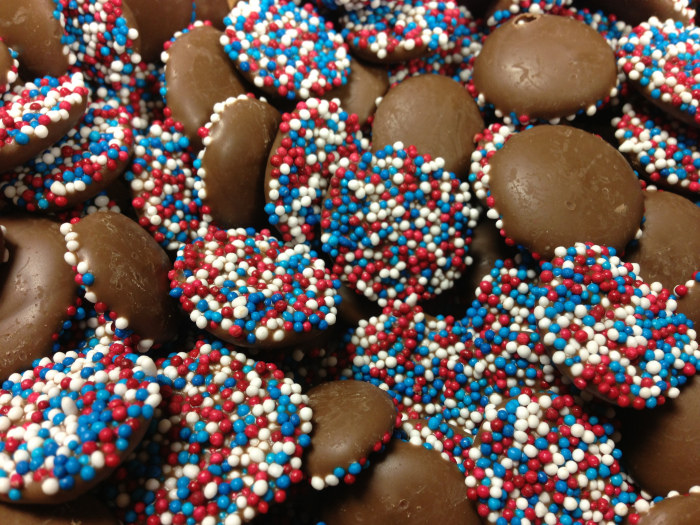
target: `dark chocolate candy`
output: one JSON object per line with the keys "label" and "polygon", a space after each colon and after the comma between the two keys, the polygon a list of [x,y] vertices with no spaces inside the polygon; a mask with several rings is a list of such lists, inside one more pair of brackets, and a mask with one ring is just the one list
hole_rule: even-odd
{"label": "dark chocolate candy", "polygon": [[617,84],[617,69],[614,53],[603,37],[596,31],[583,22],[561,16],[541,14],[522,14],[502,25],[486,38],[482,51],[475,60],[473,76],[474,85],[483,98],[506,116],[514,112],[518,117],[525,116],[549,120],[569,117],[582,110],[587,110],[608,97]]}
{"label": "dark chocolate candy", "polygon": [[68,50],[60,41],[64,35],[64,29],[59,19],[55,17],[57,9],[55,0],[1,0],[0,5],[0,37],[19,54],[20,72],[27,78],[36,78],[48,75],[58,77],[65,74],[69,67]]}
{"label": "dark chocolate candy", "polygon": [[229,2],[226,0],[197,0],[195,4],[196,20],[211,21],[213,26],[218,29],[223,31],[225,28],[224,19],[230,11]]}
{"label": "dark chocolate candy", "polygon": [[193,8],[193,0],[125,0],[134,15],[139,32],[141,44],[141,57],[148,62],[159,62],[164,43],[171,39],[174,33],[187,27],[192,20]]}
{"label": "dark chocolate candy", "polygon": [[140,336],[158,343],[172,340],[177,335],[177,302],[169,296],[169,282],[167,274],[172,265],[165,252],[148,233],[135,222],[123,215],[109,211],[103,211],[89,215],[73,226],[72,231],[77,234],[79,247],[76,253],[78,260],[86,263],[90,273],[94,276],[94,283],[87,288],[92,293],[97,301],[102,302],[119,317],[127,318],[130,329]]}
{"label": "dark chocolate candy", "polygon": [[9,251],[9,261],[0,264],[0,355],[0,377],[3,381],[12,373],[22,371],[30,366],[33,360],[52,355],[53,335],[59,333],[68,316],[67,310],[75,301],[77,290],[71,269],[64,261],[65,246],[59,223],[48,218],[24,215],[0,217],[0,222],[7,230],[4,241]]}
{"label": "dark chocolate candy", "polygon": [[644,191],[645,218],[642,228],[642,237],[628,248],[624,256],[625,261],[639,264],[641,277],[648,283],[659,281],[667,288],[672,291],[675,286],[683,284],[700,268],[700,209],[690,201],[671,192],[657,191]]}
{"label": "dark chocolate candy", "polygon": [[340,101],[340,105],[345,112],[357,114],[360,126],[363,127],[367,124],[368,118],[374,114],[377,108],[376,99],[384,95],[390,88],[388,73],[385,67],[366,63],[358,59],[353,59],[351,73],[346,84],[327,92],[322,98],[329,100],[337,97]]}
{"label": "dark chocolate candy", "polygon": [[208,122],[213,112],[213,108],[216,103],[246,93],[243,81],[232,62],[224,51],[219,41],[223,33],[210,26],[202,25],[193,28],[179,36],[168,49],[168,57],[165,72],[167,93],[166,101],[172,112],[172,118],[182,123],[187,136],[194,147],[201,148],[201,140],[198,135],[198,130]]}
{"label": "dark chocolate candy", "polygon": [[[655,504],[648,512],[640,513],[640,518],[635,525],[697,525],[700,521],[700,494],[695,493],[684,495],[679,495],[667,498]],[[629,525],[629,519],[623,523]]]}
{"label": "dark chocolate candy", "polygon": [[329,483],[328,476],[333,476],[335,469],[339,467],[347,471],[348,467],[365,459],[383,442],[387,442],[396,424],[397,413],[396,408],[391,398],[386,392],[371,384],[363,381],[345,380],[324,383],[308,391],[309,401],[307,405],[313,409],[311,443],[305,452],[303,467],[313,486],[320,489]]}
{"label": "dark chocolate candy", "polygon": [[643,214],[643,193],[634,172],[622,155],[599,137],[568,126],[553,126],[545,125],[529,129],[514,136],[490,160],[490,187],[495,206],[502,217],[502,227],[508,237],[529,250],[547,259],[552,258],[558,246],[570,247],[579,242],[589,242],[622,250],[635,236],[639,229]]}
{"label": "dark chocolate candy", "polygon": [[593,10],[601,10],[615,14],[618,18],[631,25],[635,26],[647,21],[651,16],[656,16],[659,20],[664,21],[670,18],[688,24],[691,19],[691,15],[685,7],[684,9],[682,0],[580,0],[581,4]]}
{"label": "dark chocolate candy", "polygon": [[119,521],[107,507],[91,496],[83,496],[74,501],[58,505],[36,505],[0,504],[0,522],[4,525],[119,525]]}
{"label": "dark chocolate candy", "polygon": [[389,443],[384,455],[371,465],[367,472],[361,474],[354,484],[328,489],[321,515],[326,523],[336,525],[378,524],[387,525],[480,525],[481,521],[466,493],[464,476],[456,465],[446,460],[436,451],[395,439]]}
{"label": "dark chocolate candy", "polygon": [[638,486],[655,496],[666,496],[672,489],[686,494],[692,486],[700,485],[700,395],[700,379],[694,376],[681,388],[679,397],[651,410],[621,412],[622,426],[622,440],[619,445],[622,451],[622,460]]}
{"label": "dark chocolate candy", "polygon": [[209,130],[209,138],[205,140],[206,146],[201,155],[201,168],[198,173],[202,178],[206,196],[201,200],[212,209],[210,214],[220,228],[254,227],[259,228],[266,225],[264,185],[267,161],[281,121],[280,113],[268,103],[243,96],[223,103]]}
{"label": "dark chocolate candy", "polygon": [[411,145],[415,146],[420,154],[441,157],[445,160],[445,170],[455,173],[460,179],[468,174],[471,154],[475,149],[474,136],[484,130],[484,123],[477,106],[464,87],[450,78],[438,75],[427,74],[408,79],[388,91],[377,109],[373,126],[373,153],[400,140],[406,148]]}

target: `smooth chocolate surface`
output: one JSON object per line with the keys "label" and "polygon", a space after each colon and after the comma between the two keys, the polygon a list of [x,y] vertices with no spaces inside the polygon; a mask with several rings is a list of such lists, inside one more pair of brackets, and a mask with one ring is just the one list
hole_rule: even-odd
{"label": "smooth chocolate surface", "polygon": [[549,120],[567,117],[587,108],[608,97],[617,82],[617,69],[614,53],[603,37],[585,23],[562,16],[539,14],[521,14],[506,22],[485,39],[483,49],[475,60],[473,78],[475,87],[486,100],[506,115],[512,113]]}
{"label": "smooth chocolate surface", "polygon": [[201,166],[205,173],[203,179],[206,190],[206,196],[203,202],[211,207],[211,215],[219,228],[258,227],[266,226],[264,183],[268,157],[282,118],[277,110],[266,102],[253,99],[238,100],[226,106],[219,118],[210,128],[211,143],[205,148],[201,161]]}
{"label": "smooth chocolate surface", "polygon": [[226,0],[197,0],[195,6],[196,20],[211,21],[213,26],[218,29],[223,31],[225,27],[224,23],[224,19],[230,12],[229,2]]}
{"label": "smooth chocolate surface", "polygon": [[643,193],[634,172],[622,155],[599,137],[571,127],[542,125],[535,127],[515,135],[491,158],[490,185],[496,208],[501,214],[506,235],[517,243],[545,258],[551,258],[558,246],[572,247],[576,242],[591,242],[621,250],[634,238],[642,222],[643,210]]}
{"label": "smooth chocolate surface", "polygon": [[66,73],[69,66],[68,56],[64,52],[64,47],[61,41],[64,31],[60,21],[53,16],[57,6],[54,0],[1,0],[0,5],[0,37],[19,54],[20,71],[23,76],[32,79],[48,75],[58,77]]}
{"label": "smooth chocolate surface", "polygon": [[121,214],[105,211],[89,215],[73,226],[73,232],[77,233],[80,247],[77,252],[78,259],[87,263],[90,272],[95,278],[95,282],[89,288],[100,302],[104,302],[109,309],[129,321],[129,328],[142,337],[157,342],[171,341],[177,334],[178,315],[177,302],[169,296],[169,282],[167,274],[172,266],[165,252],[148,233],[135,222]]}
{"label": "smooth chocolate surface", "polygon": [[204,26],[191,29],[188,33],[181,35],[169,48],[169,56],[165,71],[167,92],[167,103],[172,111],[172,117],[183,124],[187,136],[194,147],[201,147],[201,140],[197,134],[198,130],[208,122],[216,103],[246,93],[243,81],[232,62],[225,52],[219,41],[222,33],[210,26]]}
{"label": "smooth chocolate surface", "polygon": [[401,140],[406,148],[411,145],[415,146],[421,155],[428,154],[434,157],[442,157],[445,161],[445,170],[455,173],[459,178],[468,175],[471,154],[475,147],[473,137],[484,130],[484,123],[477,106],[464,87],[450,78],[438,75],[421,75],[406,80],[388,91],[377,109],[373,126],[372,152],[376,152],[386,146]]}
{"label": "smooth chocolate surface", "polygon": [[640,276],[648,283],[659,281],[667,288],[672,291],[675,286],[685,283],[695,271],[700,270],[700,209],[689,200],[670,192],[658,191],[644,191],[645,218],[642,228],[642,238],[628,248],[624,256],[625,261],[640,264]]}
{"label": "smooth chocolate surface", "polygon": [[4,525],[119,525],[119,521],[107,507],[91,496],[83,496],[74,501],[58,505],[36,505],[0,504],[0,522]]}
{"label": "smooth chocolate surface", "polygon": [[4,240],[9,252],[9,261],[0,264],[0,378],[5,379],[12,373],[22,371],[29,367],[33,360],[52,355],[53,335],[60,332],[63,324],[68,317],[67,309],[74,303],[77,296],[77,289],[71,269],[64,261],[65,245],[59,222],[45,217],[24,215],[0,216],[0,223],[8,230]]}
{"label": "smooth chocolate surface", "polygon": [[[700,494],[694,493],[686,495],[681,495],[667,498],[657,503],[646,513],[641,514],[637,525],[697,525],[700,521]],[[624,521],[625,525],[629,525],[629,521]]]}
{"label": "smooth chocolate surface", "polygon": [[664,21],[670,18],[687,24],[690,20],[688,16],[683,14],[681,10],[674,9],[674,4],[678,5],[682,3],[675,0],[580,0],[580,4],[595,10],[599,9],[610,13],[614,13],[620,19],[633,26],[638,25],[646,21],[653,16],[656,16],[659,20]]}
{"label": "smooth chocolate surface", "polygon": [[436,525],[480,525],[481,521],[466,493],[463,475],[456,465],[442,458],[438,452],[395,439],[388,446],[384,454],[367,471],[361,474],[353,485],[344,486],[328,489],[321,515],[325,523],[336,525],[377,524],[388,525]]}
{"label": "smooth chocolate surface", "polygon": [[134,15],[139,31],[139,35],[141,42],[141,51],[142,59],[148,62],[155,62],[159,60],[165,42],[169,41],[175,32],[185,29],[191,21],[193,12],[193,0],[125,0]]}
{"label": "smooth chocolate surface", "polygon": [[686,494],[692,486],[700,485],[700,395],[700,379],[694,376],[681,388],[680,395],[675,399],[670,399],[663,405],[650,410],[621,412],[622,420],[622,439],[619,445],[623,454],[622,461],[633,477],[638,486],[655,496],[666,496],[672,489]]}
{"label": "smooth chocolate surface", "polygon": [[313,410],[311,444],[305,453],[303,467],[306,474],[311,477],[316,476],[323,478],[332,474],[335,468],[340,467],[346,470],[349,465],[367,458],[374,449],[375,444],[382,441],[386,434],[391,434],[396,422],[397,413],[393,402],[388,394],[372,384],[363,381],[346,380],[324,383],[308,391],[309,400],[308,405]]}

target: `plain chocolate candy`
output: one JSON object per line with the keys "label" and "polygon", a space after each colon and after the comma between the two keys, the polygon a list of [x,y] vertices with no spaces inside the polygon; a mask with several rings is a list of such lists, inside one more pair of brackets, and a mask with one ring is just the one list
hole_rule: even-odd
{"label": "plain chocolate candy", "polygon": [[640,275],[646,283],[661,282],[664,287],[672,291],[675,286],[683,284],[692,277],[694,272],[700,270],[700,209],[690,201],[671,192],[659,191],[644,191],[645,218],[642,228],[642,237],[630,246],[624,256],[626,262],[638,263],[640,267]]}
{"label": "plain chocolate candy", "polygon": [[172,266],[165,252],[148,233],[135,222],[121,214],[109,211],[101,211],[85,217],[73,226],[73,232],[77,233],[79,246],[76,253],[79,261],[86,262],[90,272],[94,277],[94,284],[88,287],[98,301],[102,302],[119,317],[128,319],[130,329],[143,338],[153,340],[157,343],[170,341],[177,335],[178,311],[176,301],[169,296],[169,280],[167,275]]}
{"label": "plain chocolate candy", "polygon": [[622,451],[622,460],[639,487],[655,496],[666,496],[672,489],[686,494],[694,485],[700,485],[700,404],[700,377],[691,377],[686,385],[680,387],[680,395],[674,399],[670,399],[663,405],[650,410],[640,411],[621,411],[622,425],[622,439],[619,445]]}
{"label": "plain chocolate candy", "polygon": [[173,119],[182,123],[187,136],[194,147],[201,147],[201,139],[198,135],[198,129],[208,123],[216,103],[247,93],[241,77],[219,42],[223,33],[210,26],[203,25],[192,29],[178,37],[168,50],[168,56],[165,72],[167,92],[166,96],[168,106],[171,110]]}
{"label": "plain chocolate candy", "polygon": [[326,476],[332,475],[335,469],[339,467],[347,470],[350,465],[361,461],[369,456],[378,442],[382,442],[386,435],[390,436],[396,424],[397,411],[391,397],[385,392],[372,384],[362,381],[344,380],[325,383],[315,387],[308,392],[308,406],[313,410],[311,444],[305,452],[303,468],[309,478],[318,477],[325,480]]}
{"label": "plain chocolate candy", "polygon": [[571,127],[543,125],[535,127],[514,135],[490,160],[490,190],[507,236],[522,246],[546,259],[552,258],[557,247],[572,247],[578,242],[589,242],[622,250],[635,236],[642,221],[644,209],[643,193],[634,172],[622,155],[599,137]]}
{"label": "plain chocolate candy", "polygon": [[379,524],[386,525],[480,525],[481,521],[466,493],[464,476],[456,465],[441,457],[439,452],[395,439],[387,445],[385,453],[367,471],[360,474],[354,484],[327,490],[328,496],[324,501],[322,516],[325,523],[336,525]]}
{"label": "plain chocolate candy", "polygon": [[58,505],[34,505],[0,504],[0,524],[5,525],[116,525],[120,523],[108,508],[91,496],[83,496],[74,501]]}
{"label": "plain chocolate candy", "polygon": [[55,77],[59,77],[66,74],[69,66],[68,51],[61,41],[64,34],[64,30],[60,22],[54,15],[57,10],[55,0],[1,0],[0,5],[0,37],[19,54],[20,73],[27,78],[36,78],[48,75]]}
{"label": "plain chocolate candy", "polygon": [[126,2],[134,15],[139,32],[142,59],[150,63],[158,61],[163,50],[164,43],[170,40],[175,32],[185,29],[191,21],[193,12],[193,0],[127,0]]}
{"label": "plain chocolate candy", "polygon": [[[700,494],[694,493],[686,495],[679,495],[667,498],[657,503],[647,512],[640,514],[640,519],[635,525],[697,525],[700,521]],[[623,524],[630,525],[627,519]]]}
{"label": "plain chocolate candy", "polygon": [[279,112],[266,102],[249,98],[236,100],[226,104],[218,119],[212,125],[209,131],[210,142],[206,147],[201,157],[202,177],[206,193],[203,203],[211,208],[210,214],[218,226],[223,229],[242,227],[264,227],[267,222],[267,215],[264,211],[265,202],[264,191],[265,173],[269,154],[281,120]]}
{"label": "plain chocolate candy", "polygon": [[6,228],[5,245],[9,251],[9,260],[0,265],[0,379],[4,381],[11,373],[24,371],[36,359],[52,355],[53,335],[59,333],[68,316],[67,309],[76,302],[77,290],[72,270],[64,261],[65,245],[59,222],[39,216],[16,215],[0,217],[0,223]]}
{"label": "plain chocolate candy", "polygon": [[475,149],[474,136],[484,130],[484,123],[476,104],[466,90],[457,82],[445,76],[427,74],[408,79],[388,91],[378,107],[373,124],[372,151],[376,152],[400,140],[407,147],[411,145],[415,146],[419,154],[430,154],[433,158],[442,157],[445,161],[445,170],[455,173],[460,179],[468,174],[471,154]]}
{"label": "plain chocolate candy", "polygon": [[584,22],[560,16],[541,14],[523,14],[515,17],[499,27],[485,39],[482,51],[475,60],[473,78],[476,89],[488,102],[505,115],[513,114],[549,120],[569,117],[581,110],[585,110],[608,97],[617,83],[617,68],[614,53],[603,37]]}

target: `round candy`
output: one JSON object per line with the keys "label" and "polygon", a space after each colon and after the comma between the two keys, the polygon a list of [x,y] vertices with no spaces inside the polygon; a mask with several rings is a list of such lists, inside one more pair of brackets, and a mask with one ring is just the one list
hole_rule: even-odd
{"label": "round candy", "polygon": [[585,0],[585,4],[595,9],[600,9],[614,13],[621,19],[632,26],[636,26],[649,20],[652,16],[662,20],[672,19],[687,24],[692,23],[696,10],[690,7],[691,2],[687,0]]}
{"label": "round candy", "polygon": [[21,374],[13,374],[0,386],[0,500],[28,503],[59,503],[78,497],[99,483],[124,459],[143,437],[154,409],[161,402],[160,387],[155,381],[156,365],[146,356],[137,357],[129,347],[117,341],[107,345],[101,343],[83,350],[56,354],[52,360],[46,358],[35,362],[33,368]]}
{"label": "round candy", "polygon": [[580,114],[593,114],[618,93],[618,80],[614,54],[604,38],[588,25],[572,18],[545,14],[521,14],[499,27],[484,41],[483,49],[475,60],[473,78],[474,85],[479,94],[478,103],[494,105],[497,117],[506,117],[514,122],[532,119],[541,119],[557,123],[560,119],[573,117]]}
{"label": "round candy", "polygon": [[257,233],[252,229],[218,230],[212,226],[205,236],[181,247],[169,276],[171,280],[171,296],[178,299],[182,308],[198,326],[225,340],[245,346],[266,348],[288,346],[310,339],[336,322],[339,280],[326,269],[323,261],[306,245],[284,246],[266,230]]}
{"label": "round candy", "polygon": [[664,496],[674,490],[685,493],[697,484],[700,474],[700,459],[698,455],[700,448],[700,426],[697,415],[700,405],[700,380],[694,376],[687,382],[678,398],[668,400],[666,404],[650,411],[627,413],[622,413],[622,439],[620,443],[625,465],[640,487],[654,496]]}
{"label": "round candy", "polygon": [[0,504],[0,520],[5,525],[119,525],[119,521],[113,513],[96,499],[90,496],[82,496],[79,500],[58,505],[36,505],[35,506]]}
{"label": "round candy", "polygon": [[375,154],[386,146],[399,141],[406,145],[412,145],[421,153],[444,159],[444,170],[453,173],[460,179],[465,179],[469,169],[471,153],[474,149],[473,137],[484,129],[484,123],[476,104],[465,89],[458,82],[440,75],[421,75],[406,80],[386,93],[377,109],[372,128],[372,150]]}
{"label": "round candy", "polygon": [[631,514],[624,523],[626,525],[694,525],[700,517],[700,495],[697,490],[698,487],[694,487],[695,491],[691,490],[690,494],[682,495],[675,493],[640,512]]}
{"label": "round candy", "polygon": [[35,78],[47,76],[58,77],[65,75],[69,68],[70,52],[65,42],[65,18],[54,0],[5,0],[0,5],[0,36],[8,46],[19,54],[23,76],[27,78]]}
{"label": "round candy", "polygon": [[169,295],[169,284],[168,273],[172,265],[165,252],[138,224],[122,214],[106,211],[92,214],[78,221],[63,224],[60,231],[65,235],[66,247],[65,259],[77,272],[76,281],[86,289],[86,298],[93,303],[98,303],[102,311],[109,310],[118,330],[131,330],[141,337],[140,347],[148,349],[153,344],[171,341],[177,335],[177,303]]}
{"label": "round candy", "polygon": [[258,88],[270,94],[291,100],[318,97],[335,87],[346,84],[350,71],[350,60],[341,35],[335,32],[316,11],[311,3],[301,7],[292,2],[284,2],[273,0],[251,0],[238,2],[225,21],[227,25],[225,36],[221,40],[224,50],[246,78]]}
{"label": "round candy", "polygon": [[600,398],[623,407],[631,405],[636,409],[651,408],[679,395],[679,387],[695,374],[700,352],[692,324],[683,314],[676,314],[676,298],[659,283],[645,284],[639,275],[639,265],[620,261],[614,250],[592,245],[577,244],[574,248],[557,248],[552,263],[542,263],[540,279],[549,293],[540,298],[534,312],[543,341],[551,353],[553,362],[572,380],[577,388],[587,390]]}
{"label": "round candy", "polygon": [[406,148],[399,142],[374,153],[364,152],[357,162],[343,162],[335,173],[323,204],[321,219],[323,249],[334,261],[333,271],[344,279],[348,285],[383,306],[396,299],[402,300],[414,294],[420,299],[428,299],[450,288],[470,261],[467,254],[470,235],[478,217],[478,210],[471,206],[468,185],[458,180],[455,175],[444,170],[444,159],[422,155],[413,147]]}
{"label": "round candy", "polygon": [[147,62],[155,62],[159,60],[165,42],[169,41],[176,32],[186,28],[192,20],[194,4],[191,0],[123,0],[132,11],[139,33],[141,58]]}
{"label": "round candy", "polygon": [[79,73],[69,77],[52,78],[48,76],[38,80],[36,84],[32,82],[16,86],[13,90],[3,95],[0,110],[0,172],[5,172],[29,160],[56,142],[73,128],[85,114],[88,101],[88,89],[84,86],[83,76]]}
{"label": "round candy", "polygon": [[625,73],[631,84],[644,96],[670,115],[692,125],[700,126],[700,114],[698,107],[700,100],[696,87],[695,70],[700,62],[700,29],[693,26],[684,27],[682,23],[671,20],[665,22],[653,17],[635,28],[633,33],[620,39],[617,52],[619,68]]}
{"label": "round candy", "polygon": [[201,144],[201,139],[198,134],[199,129],[207,124],[214,109],[214,105],[229,98],[245,94],[247,90],[240,75],[227,56],[220,43],[223,33],[204,23],[198,21],[183,31],[176,33],[171,42],[165,44],[165,50],[162,54],[162,59],[165,64],[165,84],[160,91],[171,111],[172,118],[184,126],[185,134],[193,146],[199,148]]}
{"label": "round candy", "polygon": [[329,180],[338,164],[357,150],[354,140],[359,127],[357,115],[350,115],[339,106],[337,99],[329,101],[312,98],[297,104],[295,111],[283,114],[277,135],[271,149],[265,176],[265,194],[267,202],[265,210],[269,217],[269,222],[281,232],[283,241],[299,243],[316,240],[318,233],[322,203],[327,191]]}
{"label": "round candy", "polygon": [[123,464],[103,490],[104,497],[116,505],[117,515],[127,524],[153,522],[152,515],[167,523],[176,523],[240,525],[258,514],[265,514],[271,505],[284,502],[291,486],[304,478],[301,472],[303,449],[308,446],[312,412],[299,386],[288,379],[273,365],[251,359],[216,342],[212,343],[200,339],[189,352],[180,351],[158,361],[158,380],[164,400],[157,408],[147,435],[131,457]]}
{"label": "round candy", "polygon": [[210,121],[200,133],[204,147],[194,165],[201,180],[194,185],[203,206],[208,206],[212,220],[221,228],[258,227],[268,223],[265,211],[265,177],[268,160],[281,120],[279,112],[265,101],[242,95],[216,104]]}
{"label": "round candy", "polygon": [[392,432],[397,423],[397,412],[390,396],[380,389],[368,383],[361,381],[346,380],[324,383],[308,391],[308,405],[313,411],[312,422],[311,446],[305,451],[303,470],[310,479],[311,485],[318,490],[344,482],[352,484],[364,468],[370,465],[368,457],[373,452],[378,452],[391,440]]}
{"label": "round candy", "polygon": [[1,221],[5,230],[4,241],[9,257],[0,267],[0,347],[2,351],[0,361],[0,380],[7,378],[11,373],[20,372],[30,367],[34,360],[51,355],[55,339],[70,316],[69,309],[75,302],[77,290],[71,270],[63,261],[65,246],[60,231],[60,223],[48,218],[20,215],[2,217]]}
{"label": "round candy", "polygon": [[408,523],[438,523],[446,525],[479,525],[481,522],[466,494],[463,475],[455,464],[442,458],[439,453],[395,438],[387,447],[385,452],[355,484],[329,490],[322,507],[321,516],[325,523],[337,525],[349,525],[361,522],[397,525]]}
{"label": "round candy", "polygon": [[675,286],[683,284],[700,266],[700,209],[689,200],[669,192],[646,190],[644,194],[645,217],[641,237],[626,250],[625,261],[639,264],[641,276],[648,282],[658,281],[666,288],[672,291]]}
{"label": "round candy", "polygon": [[643,192],[634,172],[621,154],[600,138],[572,127],[543,125],[512,135],[502,147],[488,159],[490,194],[486,202],[492,208],[488,213],[489,217],[498,220],[497,225],[508,240],[529,249],[536,257],[551,258],[557,246],[571,246],[577,242],[592,242],[622,250],[638,234],[644,211]]}
{"label": "round candy", "polygon": [[0,175],[0,191],[17,206],[31,211],[44,210],[55,210],[74,206],[94,196],[103,190],[125,171],[133,149],[133,133],[129,123],[130,115],[116,100],[99,100],[89,104],[86,112],[78,124],[62,138],[24,165],[16,167],[13,171]]}

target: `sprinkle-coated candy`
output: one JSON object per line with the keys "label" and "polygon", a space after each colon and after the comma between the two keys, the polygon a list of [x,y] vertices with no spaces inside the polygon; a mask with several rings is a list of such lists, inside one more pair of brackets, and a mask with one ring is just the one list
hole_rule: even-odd
{"label": "sprinkle-coated candy", "polygon": [[334,261],[333,272],[342,277],[351,288],[384,306],[396,299],[405,299],[414,294],[418,300],[428,299],[451,287],[471,260],[467,253],[471,232],[478,218],[478,210],[471,205],[468,184],[458,180],[454,174],[443,170],[444,159],[420,155],[413,146],[404,149],[400,142],[374,153],[367,152],[342,160],[331,181],[321,214],[322,248]]}
{"label": "sprinkle-coated candy", "polygon": [[487,19],[486,23],[488,27],[496,27],[506,22],[515,16],[525,13],[536,14],[547,13],[562,7],[567,7],[571,5],[572,0],[512,0],[507,9],[501,9],[497,10]]}
{"label": "sprinkle-coated candy", "polygon": [[346,84],[351,62],[343,38],[319,15],[311,3],[301,7],[290,1],[274,0],[250,0],[238,2],[225,20],[226,31],[222,41],[225,51],[243,74],[253,82],[256,87],[266,92],[292,100],[297,98],[303,100],[313,96],[321,96],[332,88]]}
{"label": "sprinkle-coated candy", "polygon": [[271,151],[266,179],[266,210],[270,222],[281,232],[283,241],[298,243],[312,241],[317,238],[321,212],[321,205],[326,193],[330,179],[339,162],[358,150],[354,139],[360,128],[356,114],[349,115],[339,107],[337,99],[329,101],[313,98],[298,103],[294,112],[283,114],[277,137],[280,146]]}
{"label": "sprinkle-coated candy", "polygon": [[180,305],[198,327],[209,331],[226,340],[246,346],[272,347],[287,346],[306,340],[335,324],[340,296],[336,294],[341,282],[326,269],[324,262],[306,245],[287,247],[271,236],[267,229],[257,234],[252,228],[223,230],[211,226],[207,235],[179,248],[173,271],[169,275],[171,282],[171,296],[179,299]]}
{"label": "sprinkle-coated candy", "polygon": [[468,179],[475,196],[482,202],[486,202],[489,192],[489,177],[490,169],[489,160],[496,152],[502,148],[510,137],[520,129],[513,125],[496,123],[491,125],[481,133],[475,136],[476,147],[472,154],[470,172]]}
{"label": "sprinkle-coated candy", "polygon": [[447,423],[441,415],[436,415],[426,420],[412,420],[404,421],[399,429],[395,434],[402,439],[414,445],[421,446],[427,449],[438,451],[445,460],[455,463],[462,472],[467,473],[463,462],[468,459],[469,451],[473,443],[473,436]]}

